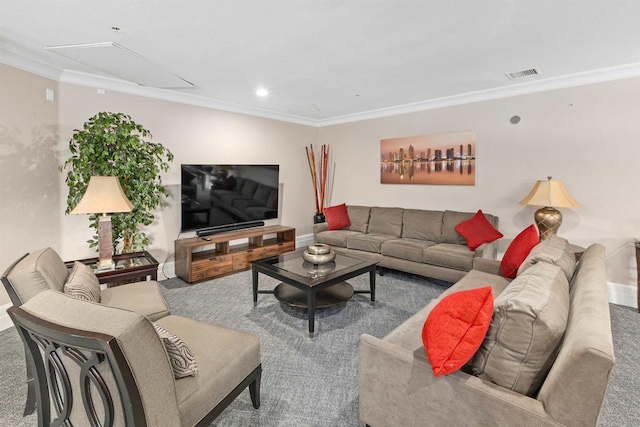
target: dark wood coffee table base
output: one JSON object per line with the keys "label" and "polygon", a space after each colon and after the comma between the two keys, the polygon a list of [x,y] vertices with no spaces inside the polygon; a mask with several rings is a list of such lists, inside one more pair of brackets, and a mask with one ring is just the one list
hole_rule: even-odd
{"label": "dark wood coffee table base", "polygon": [[[315,308],[325,308],[344,303],[353,297],[354,291],[353,287],[347,282],[341,282],[316,292],[316,301]],[[274,296],[282,303],[299,308],[308,308],[308,296],[306,292],[285,283],[280,283],[274,290]]]}

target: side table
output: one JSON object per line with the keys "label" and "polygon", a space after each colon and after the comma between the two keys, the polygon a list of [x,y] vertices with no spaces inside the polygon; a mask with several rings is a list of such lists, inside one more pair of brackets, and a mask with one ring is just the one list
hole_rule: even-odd
{"label": "side table", "polygon": [[[113,256],[115,267],[109,270],[97,270],[97,266],[98,258],[83,259],[78,261],[89,266],[94,272],[98,278],[101,284],[105,284],[109,287],[116,286],[133,281],[152,280],[157,280],[157,271],[159,263],[152,255],[145,251],[117,255]],[[75,261],[64,262],[68,268],[72,267]]]}

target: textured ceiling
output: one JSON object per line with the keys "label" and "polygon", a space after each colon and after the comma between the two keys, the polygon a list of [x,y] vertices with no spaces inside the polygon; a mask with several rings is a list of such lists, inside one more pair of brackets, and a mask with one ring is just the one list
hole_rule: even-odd
{"label": "textured ceiling", "polygon": [[[140,0],[118,1],[34,1],[0,0],[0,39],[2,50],[15,52],[60,71],[69,70],[127,79],[124,63],[122,73],[106,72],[103,67],[77,62],[44,47],[58,45],[113,42],[196,86],[191,88],[170,89],[180,93],[309,120],[326,120],[427,101],[517,85],[523,82],[552,79],[583,72],[640,63],[640,1],[431,1],[349,1],[160,1]],[[504,74],[537,66],[542,74],[511,82]],[[255,96],[257,87],[266,87],[270,93],[265,99]]]}

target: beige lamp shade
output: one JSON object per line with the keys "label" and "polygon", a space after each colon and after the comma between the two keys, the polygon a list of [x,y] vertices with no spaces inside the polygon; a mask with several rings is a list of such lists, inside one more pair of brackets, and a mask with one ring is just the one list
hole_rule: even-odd
{"label": "beige lamp shade", "polygon": [[528,195],[518,203],[525,205],[548,207],[579,207],[580,205],[577,201],[570,196],[562,181],[555,180],[554,182],[549,176],[547,180],[538,180]]}
{"label": "beige lamp shade", "polygon": [[542,180],[537,181],[530,193],[524,199],[520,201],[520,204],[542,207],[534,213],[534,220],[539,231],[541,241],[556,235],[559,228],[562,222],[562,214],[554,207],[580,207],[579,203],[571,197],[561,181],[553,181],[551,176],[546,181]]}
{"label": "beige lamp shade", "polygon": [[88,214],[99,213],[101,214],[123,212],[131,212],[134,207],[125,194],[116,176],[92,176],[90,180],[86,191],[79,203],[71,212],[71,214]]}

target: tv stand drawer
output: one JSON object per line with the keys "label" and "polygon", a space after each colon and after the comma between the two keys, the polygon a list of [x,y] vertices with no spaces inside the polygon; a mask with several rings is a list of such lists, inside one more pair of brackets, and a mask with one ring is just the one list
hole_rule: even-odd
{"label": "tv stand drawer", "polygon": [[277,255],[295,250],[295,242],[282,242],[269,246],[265,247],[265,257]]}
{"label": "tv stand drawer", "polygon": [[254,249],[250,249],[233,255],[233,271],[248,269],[251,261],[265,257],[265,248],[258,248]]}
{"label": "tv stand drawer", "polygon": [[233,271],[233,261],[231,255],[214,255],[214,256],[196,261],[192,262],[192,268],[191,281],[193,282],[198,281]]}

